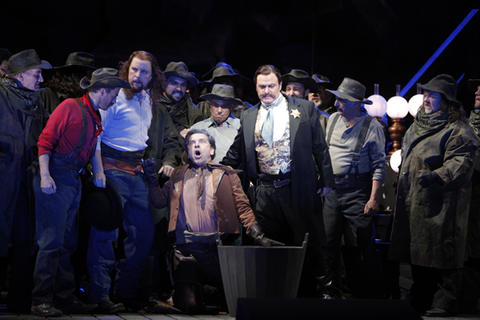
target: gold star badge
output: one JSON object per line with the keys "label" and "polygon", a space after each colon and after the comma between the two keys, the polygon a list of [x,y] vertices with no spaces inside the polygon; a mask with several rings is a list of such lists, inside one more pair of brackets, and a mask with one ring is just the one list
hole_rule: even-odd
{"label": "gold star badge", "polygon": [[291,112],[290,116],[291,115],[295,118],[300,118],[300,111],[299,113],[298,109],[293,109],[292,108]]}

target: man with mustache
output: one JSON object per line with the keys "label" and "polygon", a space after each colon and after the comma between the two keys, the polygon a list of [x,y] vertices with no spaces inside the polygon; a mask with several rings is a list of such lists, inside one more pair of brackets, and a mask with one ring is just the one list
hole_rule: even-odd
{"label": "man with mustache", "polygon": [[[110,273],[115,266],[117,270],[114,292],[118,301],[123,303],[127,308],[141,312],[150,302],[137,296],[137,290],[140,286],[140,280],[143,264],[151,250],[155,225],[149,202],[148,191],[142,173],[141,161],[147,151],[160,159],[158,172],[169,177],[181,156],[176,136],[166,123],[171,120],[165,109],[156,105],[163,91],[163,76],[153,55],[144,51],[135,51],[123,65],[119,76],[129,82],[131,89],[121,89],[115,105],[101,113],[104,132],[99,136],[96,153],[92,160],[94,183],[97,187],[105,188],[107,182],[113,186],[121,200],[124,220],[123,225],[126,235],[124,242],[125,258],[116,263],[112,244],[118,238],[119,230],[105,231],[92,227],[87,258],[90,280],[88,288],[90,301],[99,304],[97,312],[116,313],[120,307],[111,301],[109,295]],[[155,135],[149,135],[151,127],[155,127]]]}
{"label": "man with mustache", "polygon": [[64,313],[84,313],[95,308],[95,304],[85,305],[74,296],[75,285],[72,265],[70,259],[76,247],[76,218],[81,196],[81,183],[80,172],[92,155],[97,142],[97,137],[102,130],[99,110],[106,110],[114,104],[120,88],[130,88],[128,82],[118,77],[118,70],[111,68],[102,68],[93,72],[91,81],[85,76],[80,83],[81,88],[88,91],[85,95],[77,99],[67,99],[56,108],[39,138],[38,144],[40,172],[35,176],[34,183],[36,210],[37,242],[39,246],[34,275],[34,289],[32,293],[32,314],[49,317],[60,316]]}
{"label": "man with mustache", "polygon": [[282,78],[278,69],[271,65],[263,65],[253,74],[260,103],[243,112],[237,136],[222,163],[237,168],[243,166],[243,179],[244,189],[248,188],[251,183],[256,185],[255,215],[266,236],[289,245],[301,245],[307,232],[309,240],[299,291],[299,297],[312,297],[317,295],[316,288],[324,274],[324,263],[321,248],[326,243],[321,201],[320,197],[330,193],[335,185],[330,159],[316,109],[313,103],[302,99],[292,98],[281,93]]}
{"label": "man with mustache", "polygon": [[[383,298],[383,282],[380,255],[376,248],[374,227],[372,217],[379,210],[380,188],[385,178],[385,139],[381,125],[376,120],[367,114],[364,104],[371,104],[370,100],[365,99],[365,86],[356,80],[345,78],[336,90],[327,90],[336,97],[335,106],[338,110],[329,119],[327,127],[327,142],[335,176],[336,189],[324,199],[324,215],[328,244],[326,252],[327,272],[327,279],[330,285],[324,288],[323,299],[341,298],[342,294],[341,272],[340,265],[342,236],[345,243],[343,254],[346,270],[347,279],[352,286],[352,294],[358,298]],[[352,261],[357,252],[350,253],[358,248],[361,253],[361,263],[365,266],[362,270],[363,279],[354,279],[350,270],[354,270]],[[368,285],[356,285],[364,279],[368,281]]]}
{"label": "man with mustache", "polygon": [[159,101],[168,111],[180,136],[180,144],[183,144],[183,140],[192,125],[197,122],[203,120],[203,116],[195,105],[187,92],[188,89],[198,85],[198,81],[192,73],[188,72],[188,68],[185,63],[180,61],[181,62],[170,62],[167,66],[164,72],[166,80],[166,85],[165,90]]}
{"label": "man with mustache", "polygon": [[32,284],[34,241],[34,213],[33,180],[38,154],[37,143],[46,119],[44,107],[39,95],[40,83],[43,82],[42,70],[53,68],[48,62],[40,59],[34,49],[28,49],[9,57],[10,72],[0,79],[0,175],[4,183],[0,183],[0,257],[6,257],[11,242],[10,253],[12,257],[12,277],[9,284],[7,300],[7,308],[12,311],[29,311],[31,306],[30,295]]}

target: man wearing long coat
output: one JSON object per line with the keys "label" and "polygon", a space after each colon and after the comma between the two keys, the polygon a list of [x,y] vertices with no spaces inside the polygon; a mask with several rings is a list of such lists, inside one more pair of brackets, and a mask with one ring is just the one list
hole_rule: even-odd
{"label": "man wearing long coat", "polygon": [[457,296],[461,271],[465,260],[468,214],[470,198],[473,164],[477,143],[466,123],[463,109],[455,97],[457,89],[456,81],[450,75],[439,75],[426,84],[421,86],[424,91],[424,102],[417,115],[414,123],[405,134],[401,168],[400,169],[394,222],[388,258],[411,264],[414,283],[411,292],[412,298],[411,303],[416,310],[428,316],[446,316],[455,312],[448,296]]}

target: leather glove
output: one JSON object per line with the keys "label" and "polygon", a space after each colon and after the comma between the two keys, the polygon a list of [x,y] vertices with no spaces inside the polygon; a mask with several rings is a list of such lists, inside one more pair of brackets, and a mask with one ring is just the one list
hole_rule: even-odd
{"label": "leather glove", "polygon": [[158,175],[155,171],[156,166],[156,162],[154,158],[150,158],[146,160],[142,160],[142,165],[144,173],[145,178],[149,184],[149,185],[158,184]]}
{"label": "leather glove", "polygon": [[419,183],[422,188],[426,188],[435,183],[441,183],[441,179],[440,178],[434,171],[424,170],[419,170],[417,174],[417,178]]}
{"label": "leather glove", "polygon": [[267,238],[261,230],[260,224],[256,223],[258,224],[253,224],[249,229],[249,236],[253,239],[255,240],[255,245],[260,245],[264,247],[280,246],[284,246],[286,244]]}

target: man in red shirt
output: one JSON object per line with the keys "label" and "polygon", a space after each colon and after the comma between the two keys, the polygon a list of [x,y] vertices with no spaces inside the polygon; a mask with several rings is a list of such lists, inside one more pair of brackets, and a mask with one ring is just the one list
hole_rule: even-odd
{"label": "man in red shirt", "polygon": [[96,308],[96,304],[87,305],[79,301],[73,294],[75,287],[74,276],[70,258],[76,247],[76,214],[81,197],[81,182],[79,174],[92,155],[97,142],[97,136],[102,130],[99,109],[106,110],[115,103],[120,88],[130,88],[128,82],[118,77],[118,70],[110,68],[102,68],[93,72],[91,81],[84,77],[79,85],[89,92],[79,99],[67,99],[56,108],[39,138],[38,146],[40,171],[34,178],[37,241],[39,247],[34,274],[34,289],[32,293],[32,306],[31,310],[33,314],[48,317],[60,316],[64,313],[84,313]]}

